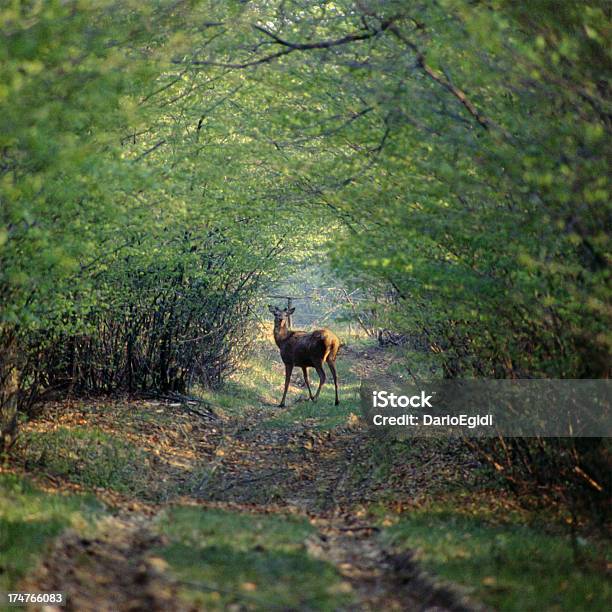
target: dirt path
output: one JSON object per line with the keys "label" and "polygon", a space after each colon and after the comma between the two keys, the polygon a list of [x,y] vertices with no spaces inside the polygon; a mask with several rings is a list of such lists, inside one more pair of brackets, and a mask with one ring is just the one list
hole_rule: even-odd
{"label": "dirt path", "polygon": [[[452,590],[438,585],[422,572],[409,555],[398,555],[381,544],[377,527],[364,521],[356,509],[368,503],[371,492],[367,485],[359,486],[361,451],[371,434],[357,423],[322,432],[304,423],[272,428],[266,421],[270,416],[270,410],[253,409],[247,416],[226,418],[215,426],[213,438],[206,438],[208,427],[190,428],[190,443],[208,451],[206,469],[186,501],[203,505],[247,505],[254,510],[287,512],[307,516],[318,532],[306,542],[308,553],[315,558],[331,562],[351,588],[358,601],[356,610],[467,610],[475,608]],[[86,540],[69,531],[58,540],[42,567],[27,581],[25,587],[41,591],[64,591],[68,596],[68,610],[86,611],[183,610],[176,595],[180,586],[170,576],[165,563],[151,551],[162,542],[153,533],[152,521],[161,504],[153,512],[125,511],[100,523],[96,539]]]}
{"label": "dirt path", "polygon": [[424,573],[409,555],[396,555],[379,541],[377,527],[362,520],[355,513],[356,505],[367,502],[368,487],[356,488],[351,480],[353,468],[360,460],[360,452],[369,434],[361,428],[344,427],[323,434],[304,426],[270,430],[252,422],[247,429],[238,429],[231,441],[225,443],[222,456],[213,475],[197,493],[201,500],[264,505],[269,504],[307,515],[319,533],[307,541],[308,552],[313,557],[333,563],[358,597],[358,610],[464,611],[477,609],[475,605],[464,598],[459,591],[438,583]]}
{"label": "dirt path", "polygon": [[[73,531],[68,531],[58,539],[42,565],[32,577],[23,585],[23,589],[38,592],[62,592],[67,595],[66,604],[61,609],[70,612],[106,612],[148,610],[156,612],[175,610],[179,612],[191,609],[182,605],[178,595],[178,584],[168,575],[166,563],[161,559],[152,555],[150,550],[161,542],[151,531],[150,518],[142,514],[105,518],[98,526],[98,531],[94,539],[83,538]],[[45,606],[46,612],[60,608]]]}
{"label": "dirt path", "polygon": [[329,521],[324,519],[318,522],[319,535],[308,542],[309,553],[315,557],[332,562],[344,578],[349,581],[358,597],[358,610],[403,610],[436,612],[449,611],[458,612],[476,610],[476,606],[451,587],[436,583],[432,578],[422,571],[409,555],[396,555],[382,547],[376,539],[376,530],[367,525],[362,525],[358,523],[348,524],[344,521]]}

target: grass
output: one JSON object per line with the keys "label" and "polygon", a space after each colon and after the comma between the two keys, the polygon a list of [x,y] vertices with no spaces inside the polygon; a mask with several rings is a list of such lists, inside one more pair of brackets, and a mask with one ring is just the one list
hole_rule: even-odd
{"label": "grass", "polygon": [[329,389],[324,388],[317,402],[301,401],[284,408],[278,408],[276,412],[263,422],[262,426],[272,429],[289,427],[307,423],[312,430],[331,430],[347,422],[352,414],[360,414],[359,399],[351,395],[347,397],[347,393],[350,393],[351,385],[345,384],[340,387],[341,402],[338,406],[334,406],[334,397],[333,387]]}
{"label": "grass", "polygon": [[272,408],[279,400],[278,390],[283,378],[283,370],[278,353],[266,339],[259,342],[256,350],[242,365],[240,371],[227,380],[221,389],[215,390],[198,389],[198,395],[211,404],[215,409],[229,416],[241,416],[253,408]]}
{"label": "grass", "polygon": [[[408,443],[389,440],[373,441],[362,448],[362,458],[350,479],[356,487],[361,480],[367,480],[377,491],[377,501],[366,508],[372,520],[381,525],[383,542],[396,549],[416,551],[416,558],[426,569],[447,581],[461,585],[470,592],[474,600],[481,601],[496,610],[521,612],[550,610],[584,611],[608,610],[612,594],[606,571],[606,543],[599,540],[589,541],[578,539],[579,564],[575,560],[575,551],[557,509],[528,510],[516,500],[485,466],[473,472],[470,480],[452,471],[455,462],[460,464],[468,458],[467,451],[457,442],[442,440],[412,440]],[[408,480],[407,503],[398,515],[389,511],[389,505],[400,496],[406,473],[400,466],[415,466],[412,475],[419,483],[417,500]]]}
{"label": "grass", "polygon": [[471,506],[466,512],[462,505],[465,500],[457,500],[453,503],[447,501],[413,510],[384,532],[386,542],[398,548],[417,550],[417,559],[427,568],[442,578],[467,587],[473,597],[498,610],[520,612],[550,610],[585,611],[608,610],[612,594],[601,556],[591,545],[582,540],[583,564],[577,566],[569,538],[526,524],[515,513],[490,512]]}
{"label": "grass", "polygon": [[[308,424],[314,429],[330,430],[346,422],[352,413],[357,415],[360,411],[359,398],[359,380],[351,370],[349,361],[340,355],[337,363],[339,380],[340,406],[334,406],[334,388],[331,374],[326,367],[327,381],[316,403],[309,401],[306,387],[298,388],[294,384],[290,385],[285,408],[278,407],[282,394],[284,382],[284,367],[277,349],[270,338],[265,338],[237,375],[227,382],[221,390],[213,391],[200,390],[199,395],[217,410],[230,416],[243,417],[255,407],[269,412],[270,417],[262,422],[262,426],[270,428],[290,427],[307,419],[314,421]],[[309,371],[310,384],[314,394],[318,385],[318,377],[312,367]],[[294,368],[293,380],[303,381],[301,369]]]}
{"label": "grass", "polygon": [[166,510],[156,527],[170,542],[158,551],[185,586],[184,597],[208,610],[224,610],[233,605],[240,609],[334,609],[350,603],[346,584],[342,582],[332,565],[309,557],[304,544],[305,539],[314,532],[307,520],[293,516],[255,514],[194,507],[176,507]]}
{"label": "grass", "polygon": [[120,493],[129,493],[137,495],[146,487],[145,474],[148,470],[148,461],[146,453],[131,443],[94,427],[61,427],[52,431],[40,432],[31,432],[23,439],[23,453],[27,466],[90,488],[98,487],[112,489]]}
{"label": "grass", "polygon": [[18,583],[35,564],[44,553],[50,540],[58,535],[65,528],[69,526],[85,533],[90,533],[95,518],[102,512],[102,507],[91,495],[62,495],[43,492],[22,479],[11,474],[0,474],[0,592],[15,589]]}

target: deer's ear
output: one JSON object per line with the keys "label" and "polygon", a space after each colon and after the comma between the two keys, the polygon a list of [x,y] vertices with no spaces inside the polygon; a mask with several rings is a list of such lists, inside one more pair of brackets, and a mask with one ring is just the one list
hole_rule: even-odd
{"label": "deer's ear", "polygon": [[269,305],[268,306],[269,311],[274,315],[277,309],[275,306]]}
{"label": "deer's ear", "polygon": [[290,315],[292,315],[295,311],[295,307],[294,307],[290,309],[286,309],[287,313]]}

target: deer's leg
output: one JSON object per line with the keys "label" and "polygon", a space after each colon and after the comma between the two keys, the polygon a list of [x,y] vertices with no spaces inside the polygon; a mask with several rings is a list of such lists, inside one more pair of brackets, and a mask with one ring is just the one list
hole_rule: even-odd
{"label": "deer's leg", "polygon": [[287,393],[293,368],[293,365],[285,364],[285,381],[284,390],[281,402],[280,401],[279,407],[285,407],[285,400]]}
{"label": "deer's leg", "polygon": [[318,388],[312,401],[316,401],[318,398],[322,387],[326,380],[326,376],[322,366],[322,363],[320,363],[314,366],[320,379]]}
{"label": "deer's leg", "polygon": [[310,400],[313,400],[313,396],[310,385],[309,386],[309,381],[307,369],[306,367],[302,367],[303,374],[306,386],[309,394]]}
{"label": "deer's leg", "polygon": [[331,360],[328,360],[327,363],[331,371],[334,383],[335,389],[335,405],[339,404],[338,386],[337,377],[337,373],[335,365],[335,361]]}

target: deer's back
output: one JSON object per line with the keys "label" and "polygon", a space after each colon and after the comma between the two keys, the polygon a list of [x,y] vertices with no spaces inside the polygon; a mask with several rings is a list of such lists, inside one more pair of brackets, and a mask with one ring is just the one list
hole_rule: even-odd
{"label": "deer's back", "polygon": [[316,364],[320,363],[326,357],[330,360],[335,360],[340,344],[338,337],[330,330],[325,328],[310,332],[294,331],[281,351],[281,355],[285,363],[291,363],[296,366],[301,367],[312,367]]}

